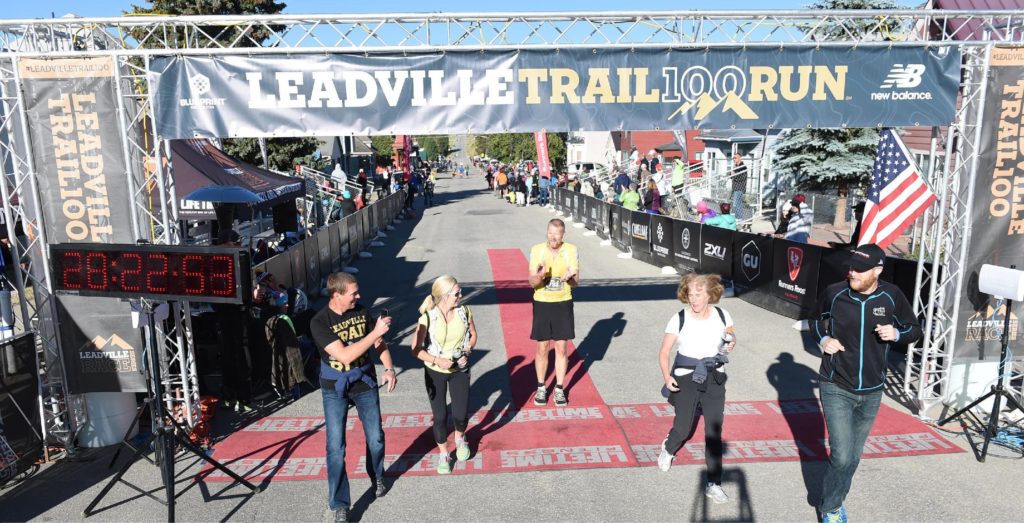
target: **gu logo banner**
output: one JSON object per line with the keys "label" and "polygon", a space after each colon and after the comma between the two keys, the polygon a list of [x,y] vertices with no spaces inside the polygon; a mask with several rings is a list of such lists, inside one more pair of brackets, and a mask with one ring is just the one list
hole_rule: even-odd
{"label": "gu logo banner", "polygon": [[760,276],[760,271],[761,253],[754,241],[750,241],[743,246],[741,251],[742,263],[742,270],[744,275],[748,281],[753,282]]}
{"label": "gu logo banner", "polygon": [[789,247],[787,250],[787,259],[789,276],[791,281],[796,281],[799,275],[802,265],[804,257],[804,250],[798,247]]}
{"label": "gu logo banner", "polygon": [[682,245],[684,249],[689,249],[690,245],[690,229],[684,229],[681,235]]}

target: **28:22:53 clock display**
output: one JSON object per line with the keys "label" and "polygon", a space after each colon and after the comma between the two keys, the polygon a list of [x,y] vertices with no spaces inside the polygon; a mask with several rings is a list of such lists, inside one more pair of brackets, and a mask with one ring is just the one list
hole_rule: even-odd
{"label": "28:22:53 clock display", "polygon": [[146,298],[162,300],[186,300],[202,302],[243,303],[247,297],[249,270],[248,256],[243,250],[223,248],[157,245],[77,244],[50,245],[54,292],[65,294],[127,298]]}

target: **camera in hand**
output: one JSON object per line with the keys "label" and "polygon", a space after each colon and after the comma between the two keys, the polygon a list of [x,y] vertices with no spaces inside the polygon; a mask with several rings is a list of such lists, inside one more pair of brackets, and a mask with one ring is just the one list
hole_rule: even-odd
{"label": "camera in hand", "polygon": [[[460,372],[464,372],[468,371],[468,353],[467,354],[460,350],[454,352],[451,359],[454,368],[457,368]],[[460,365],[459,361],[464,355],[467,358],[466,365]]]}

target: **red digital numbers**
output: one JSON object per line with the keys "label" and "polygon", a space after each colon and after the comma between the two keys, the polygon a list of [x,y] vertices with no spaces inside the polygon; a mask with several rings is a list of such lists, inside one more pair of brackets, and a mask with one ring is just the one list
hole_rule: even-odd
{"label": "red digital numbers", "polygon": [[82,253],[73,251],[62,252],[59,260],[62,265],[61,278],[62,285],[68,289],[80,290],[83,286],[82,279]]}
{"label": "red digital numbers", "polygon": [[142,275],[143,271],[143,258],[140,253],[126,252],[121,255],[119,259],[119,264],[121,267],[121,276],[120,285],[125,291],[132,292],[142,292],[143,288],[144,280]]}
{"label": "red digital numbers", "polygon": [[106,253],[100,252],[88,252],[85,258],[85,280],[86,288],[99,291],[106,290],[109,284],[108,275],[107,257]]}
{"label": "red digital numbers", "polygon": [[186,255],[181,258],[180,266],[181,270],[181,283],[186,294],[195,295],[201,295],[205,294],[205,282],[204,265],[205,257],[197,255]]}
{"label": "red digital numbers", "polygon": [[235,270],[234,257],[225,255],[215,255],[210,258],[210,263],[209,272],[210,290],[214,295],[227,297],[234,295],[235,291],[234,283],[235,277]]}
{"label": "red digital numbers", "polygon": [[160,294],[168,292],[168,271],[169,265],[167,255],[160,253],[147,253],[144,258],[145,260],[146,290],[147,292]]}
{"label": "red digital numbers", "polygon": [[242,301],[237,274],[241,270],[248,270],[247,264],[241,269],[237,254],[179,247],[135,246],[105,246],[94,248],[81,248],[67,244],[51,246],[56,290],[92,295],[130,298],[151,296],[173,298],[233,302]]}

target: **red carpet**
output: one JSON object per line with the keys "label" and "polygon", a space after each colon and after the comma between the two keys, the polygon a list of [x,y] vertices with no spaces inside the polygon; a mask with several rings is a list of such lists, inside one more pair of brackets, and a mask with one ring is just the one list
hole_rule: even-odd
{"label": "red carpet", "polygon": [[[469,461],[457,464],[453,473],[491,473],[545,470],[652,465],[672,421],[672,408],[665,403],[651,404],[557,408],[533,408],[517,411],[478,411],[471,419],[468,433],[473,455]],[[823,420],[816,400],[782,402],[764,401],[727,402],[724,432],[727,463],[811,460],[825,460]],[[213,456],[238,473],[256,480],[325,480],[325,435],[320,418],[266,417],[233,434],[216,445]],[[911,416],[883,405],[865,449],[865,459],[963,452]],[[431,414],[393,414],[384,416],[387,446],[385,463],[387,476],[435,474],[436,452],[430,433]],[[365,477],[362,430],[354,413],[349,417],[347,467],[354,476]],[[703,425],[676,457],[675,465],[703,465]],[[211,481],[231,481],[216,470],[206,478]]]}
{"label": "red carpet", "polygon": [[[532,326],[532,290],[528,282],[528,260],[519,249],[489,249],[488,253],[497,295],[504,336],[504,343],[507,356],[514,404],[523,408],[533,408],[532,397],[537,385],[534,361],[537,346],[535,341],[529,339]],[[590,378],[583,371],[584,367],[574,346],[571,342],[568,349],[569,368],[566,378],[570,406],[603,405],[603,400]],[[548,377],[547,382],[550,390],[554,385],[554,363],[553,348],[549,355]],[[578,335],[583,326],[576,325]]]}

